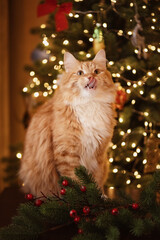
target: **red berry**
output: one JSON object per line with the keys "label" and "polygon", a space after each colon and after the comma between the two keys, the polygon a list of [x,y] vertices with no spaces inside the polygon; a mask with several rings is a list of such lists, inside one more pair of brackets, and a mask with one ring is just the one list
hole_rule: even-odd
{"label": "red berry", "polygon": [[83,230],[82,229],[78,229],[78,234],[82,234],[83,232]]}
{"label": "red berry", "polygon": [[65,195],[66,193],[66,191],[63,187],[60,192],[61,195]]}
{"label": "red berry", "polygon": [[26,199],[31,200],[33,199],[33,195],[31,194],[26,194],[25,197]]}
{"label": "red berry", "polygon": [[83,209],[83,213],[87,215],[88,213],[89,215],[90,209],[88,206],[84,206]]}
{"label": "red berry", "polygon": [[132,209],[137,210],[139,208],[139,204],[137,203],[133,203],[132,205]]}
{"label": "red berry", "polygon": [[80,221],[80,217],[78,216],[77,215],[74,219],[74,222],[77,223]]}
{"label": "red berry", "polygon": [[114,215],[117,215],[119,212],[117,208],[113,208],[111,212],[113,216]]}
{"label": "red berry", "polygon": [[75,218],[77,215],[77,211],[73,209],[70,211],[70,217],[71,217]]}
{"label": "red berry", "polygon": [[81,186],[80,190],[83,192],[86,192],[86,187],[85,186]]}
{"label": "red berry", "polygon": [[67,180],[63,180],[62,185],[64,186],[68,186],[68,184],[69,184]]}
{"label": "red berry", "polygon": [[38,206],[39,206],[44,202],[42,200],[38,199],[35,201],[35,205]]}

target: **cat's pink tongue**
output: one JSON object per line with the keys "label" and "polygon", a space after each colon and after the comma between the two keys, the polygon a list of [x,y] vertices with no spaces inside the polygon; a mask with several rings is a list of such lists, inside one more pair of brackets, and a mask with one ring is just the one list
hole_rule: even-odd
{"label": "cat's pink tongue", "polygon": [[88,82],[87,86],[90,90],[92,87],[92,89],[96,87],[96,79],[94,77],[90,77],[89,80],[89,84]]}

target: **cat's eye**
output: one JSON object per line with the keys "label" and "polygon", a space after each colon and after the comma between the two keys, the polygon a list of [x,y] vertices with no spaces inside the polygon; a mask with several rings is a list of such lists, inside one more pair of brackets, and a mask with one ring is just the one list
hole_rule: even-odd
{"label": "cat's eye", "polygon": [[77,73],[77,75],[83,75],[85,73],[81,70],[80,69]]}
{"label": "cat's eye", "polygon": [[100,72],[99,69],[95,69],[94,73],[97,74],[101,73]]}

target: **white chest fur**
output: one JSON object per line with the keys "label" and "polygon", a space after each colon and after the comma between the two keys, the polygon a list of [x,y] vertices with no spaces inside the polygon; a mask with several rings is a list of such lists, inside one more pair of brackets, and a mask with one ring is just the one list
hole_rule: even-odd
{"label": "white chest fur", "polygon": [[107,137],[109,140],[112,134],[111,122],[111,118],[112,114],[111,109],[106,103],[93,101],[86,104],[81,105],[77,105],[74,109],[74,111],[76,115],[78,120],[82,126],[83,131],[81,137],[82,151],[81,160],[81,164],[83,165],[92,172],[96,170],[98,166],[96,156],[96,152],[98,148],[103,141],[106,141]]}

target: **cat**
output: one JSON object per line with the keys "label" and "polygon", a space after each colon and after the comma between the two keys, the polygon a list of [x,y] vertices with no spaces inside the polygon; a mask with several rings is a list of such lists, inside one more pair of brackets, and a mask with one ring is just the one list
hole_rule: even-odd
{"label": "cat", "polygon": [[25,190],[37,196],[42,192],[47,195],[51,195],[51,191],[58,195],[60,191],[58,183],[59,176],[67,176],[76,179],[74,169],[82,164],[93,176],[99,188],[103,191],[103,187],[106,180],[108,172],[107,149],[110,143],[112,137],[115,124],[115,114],[113,105],[115,100],[115,87],[110,73],[106,68],[106,59],[105,52],[102,48],[96,55],[94,59],[90,61],[79,62],[71,53],[67,52],[64,55],[64,65],[65,71],[62,76],[60,82],[59,87],[52,98],[42,105],[33,117],[26,133],[26,137],[24,147],[24,151],[19,173],[19,177],[23,181]]}

